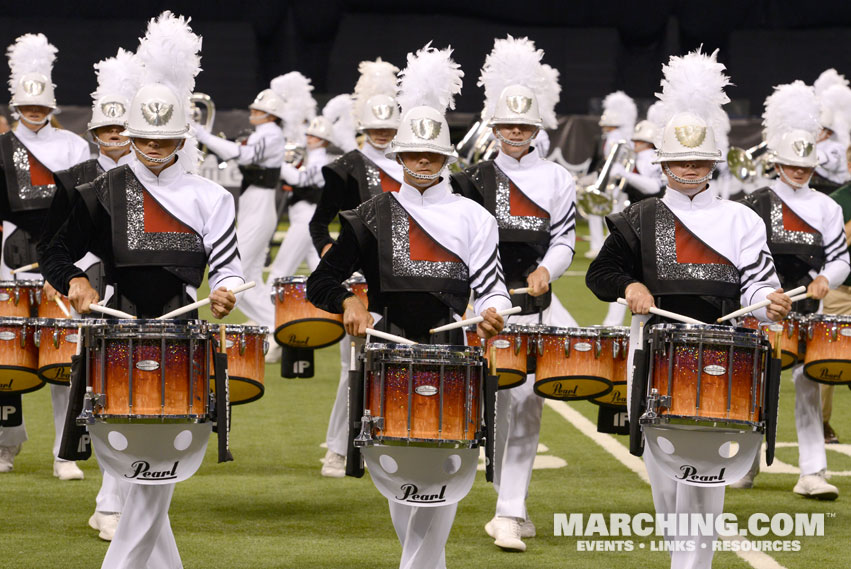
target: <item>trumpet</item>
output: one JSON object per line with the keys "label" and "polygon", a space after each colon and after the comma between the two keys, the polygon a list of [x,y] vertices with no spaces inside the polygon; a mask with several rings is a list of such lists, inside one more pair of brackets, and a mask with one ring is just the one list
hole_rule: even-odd
{"label": "trumpet", "polygon": [[757,177],[773,177],[773,154],[768,150],[767,141],[764,141],[746,150],[738,147],[731,147],[728,151],[726,159],[728,167],[733,176],[739,180],[745,182]]}
{"label": "trumpet", "polygon": [[[216,110],[212,99],[208,94],[197,92],[190,95],[190,110],[193,121],[212,133]],[[210,152],[205,145],[201,145],[200,150],[202,163]],[[226,162],[216,157],[219,169],[223,169],[227,166]]]}
{"label": "trumpet", "polygon": [[576,204],[580,213],[586,217],[590,215],[603,216],[610,214],[614,209],[614,205],[620,195],[626,181],[624,177],[619,177],[616,183],[612,178],[612,169],[615,164],[622,164],[625,171],[631,170],[635,163],[635,153],[626,140],[619,140],[610,152],[595,182],[587,186],[578,186]]}

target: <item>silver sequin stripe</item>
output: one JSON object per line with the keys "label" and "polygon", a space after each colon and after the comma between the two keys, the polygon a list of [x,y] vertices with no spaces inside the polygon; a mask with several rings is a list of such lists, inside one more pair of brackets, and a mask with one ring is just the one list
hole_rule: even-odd
{"label": "silver sequin stripe", "polygon": [[382,187],[381,185],[380,170],[372,161],[365,157],[363,157],[366,174],[366,181],[370,196],[374,197],[383,193]]}
{"label": "silver sequin stripe", "polygon": [[56,185],[52,184],[33,186],[31,179],[29,153],[27,149],[14,135],[12,138],[13,154],[12,158],[14,166],[16,178],[18,195],[20,200],[27,200],[43,198],[49,198],[55,193]]}
{"label": "silver sequin stripe", "polygon": [[550,219],[531,216],[512,216],[510,210],[510,181],[507,175],[503,172],[494,164],[496,176],[495,215],[500,229],[514,229],[549,232],[550,228]]}
{"label": "silver sequin stripe", "polygon": [[[787,243],[817,246],[823,245],[821,233],[811,233],[803,231],[792,231],[784,229],[783,218],[783,202],[773,191],[769,191],[769,195],[771,206],[770,213],[772,233],[771,240],[777,243]],[[793,213],[795,212],[790,208]]]}
{"label": "silver sequin stripe", "polygon": [[393,254],[393,274],[398,277],[426,277],[452,279],[467,282],[469,275],[467,266],[462,262],[434,261],[416,261],[411,259],[410,242],[409,213],[394,199],[390,199]]}
{"label": "silver sequin stripe", "polygon": [[197,251],[204,253],[203,243],[199,235],[194,232],[190,233],[164,232],[146,233],[144,227],[144,200],[143,189],[137,179],[128,172],[126,188],[128,236],[128,246],[131,250],[154,251],[179,251],[192,252]]}
{"label": "silver sequin stripe", "polygon": [[658,277],[662,280],[705,280],[730,283],[740,285],[740,275],[735,266],[727,264],[704,263],[678,263],[676,246],[675,227],[676,216],[666,207],[660,203],[657,208],[655,223],[656,234],[657,266]]}

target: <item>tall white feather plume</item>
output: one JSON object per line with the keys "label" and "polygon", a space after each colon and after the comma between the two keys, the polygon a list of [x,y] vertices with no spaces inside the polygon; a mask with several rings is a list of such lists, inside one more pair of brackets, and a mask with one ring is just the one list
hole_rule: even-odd
{"label": "tall white feather plume", "polygon": [[14,96],[14,86],[23,75],[36,72],[44,75],[49,79],[51,78],[52,68],[56,58],[57,48],[50,44],[43,33],[36,34],[25,34],[19,37],[7,48],[7,55],[11,72],[9,82],[10,91]]}
{"label": "tall white feather plume", "polygon": [[93,101],[97,101],[102,97],[109,95],[114,96],[120,96],[130,101],[134,96],[141,86],[142,77],[144,73],[144,68],[139,58],[132,52],[119,48],[116,56],[104,59],[93,65],[97,76],[97,88],[92,94]]}
{"label": "tall white feather plume", "polygon": [[602,103],[604,111],[614,111],[626,121],[621,125],[629,130],[633,130],[637,121],[638,111],[634,100],[622,91],[616,91],[606,96]]}
{"label": "tall white feather plume", "polygon": [[667,115],[662,102],[660,101],[656,101],[648,108],[646,116],[648,120],[655,124],[660,129],[664,128],[665,124],[665,118]]}
{"label": "tall white feather plume", "polygon": [[718,49],[710,55],[702,53],[701,48],[684,56],[672,56],[668,64],[663,66],[662,92],[655,94],[664,105],[663,127],[676,113],[688,112],[701,116],[713,130],[717,142],[726,138],[725,126],[729,130],[729,120],[721,107],[730,101],[724,90],[730,83],[728,76],[724,75],[725,66],[717,61]]}
{"label": "tall white feather plume", "polygon": [[407,67],[399,74],[397,100],[403,114],[415,106],[430,106],[445,115],[447,109],[455,109],[454,97],[461,92],[463,73],[460,66],[451,59],[452,47],[441,50],[432,47],[431,42],[415,53],[409,53],[407,57]]}
{"label": "tall white feather plume", "polygon": [[342,94],[336,96],[327,102],[321,114],[332,124],[332,135],[334,144],[344,152],[348,152],[357,148],[355,133],[356,128],[352,112],[353,104],[352,96],[348,94]]}
{"label": "tall white feather plume", "polygon": [[831,109],[834,117],[833,128],[838,140],[845,146],[851,145],[851,134],[848,133],[851,128],[851,88],[842,84],[834,84],[823,91],[819,98],[820,102]]}
{"label": "tall white feather plume", "polygon": [[557,124],[554,108],[558,101],[561,88],[558,82],[559,71],[541,62],[544,54],[543,50],[536,49],[534,42],[526,38],[515,38],[509,35],[504,39],[496,39],[492,50],[486,58],[477,85],[485,89],[485,107],[484,116],[489,117],[493,116],[499,97],[505,87],[513,85],[522,85],[530,89],[535,93],[545,128],[555,128]]}
{"label": "tall white feather plume", "polygon": [[317,104],[311,93],[313,89],[310,79],[295,70],[277,77],[271,81],[270,88],[283,99],[286,103],[282,118],[284,135],[287,141],[303,145],[306,131],[309,121],[315,117]]}
{"label": "tall white feather plume", "polygon": [[382,60],[379,56],[375,61],[361,61],[358,68],[360,75],[354,89],[354,106],[352,110],[356,121],[362,115],[363,107],[369,98],[375,95],[381,94],[394,97],[396,93],[396,88],[398,68],[390,63]]}
{"label": "tall white feather plume", "polygon": [[849,82],[844,75],[839,74],[835,69],[831,68],[822,72],[814,83],[815,94],[819,96],[830,87],[838,84],[844,86],[849,86]]}
{"label": "tall white feather plume", "polygon": [[770,145],[779,137],[790,130],[797,129],[808,131],[815,137],[821,129],[819,119],[820,105],[813,88],[800,81],[796,81],[792,83],[775,86],[773,93],[766,98],[764,112],[762,116],[766,139]]}

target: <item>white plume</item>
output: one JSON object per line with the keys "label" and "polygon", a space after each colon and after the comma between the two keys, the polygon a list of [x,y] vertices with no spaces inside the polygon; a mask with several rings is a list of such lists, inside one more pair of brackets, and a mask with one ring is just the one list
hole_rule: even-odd
{"label": "white plume", "polygon": [[851,141],[851,134],[848,133],[851,128],[851,88],[842,84],[834,84],[826,89],[819,97],[820,102],[832,111],[834,118],[832,128],[838,139],[843,145],[848,146]]}
{"label": "white plume", "polygon": [[298,144],[303,144],[306,131],[309,121],[315,117],[317,104],[311,93],[313,89],[310,79],[295,70],[277,77],[271,81],[270,88],[285,101],[285,106],[282,114],[284,135],[287,141]]}
{"label": "white plume", "polygon": [[334,144],[344,152],[348,152],[357,148],[355,133],[356,128],[352,112],[353,104],[352,96],[348,94],[340,94],[328,101],[323,109],[322,114],[332,124],[332,136]]}
{"label": "white plume", "polygon": [[660,129],[664,128],[665,124],[666,111],[665,111],[663,103],[660,101],[656,101],[647,109],[647,120],[655,124]]}
{"label": "white plume", "polygon": [[477,85],[485,89],[485,107],[484,116],[489,117],[493,116],[500,95],[504,88],[513,85],[521,85],[530,89],[535,93],[545,128],[555,128],[557,124],[554,108],[558,101],[561,88],[558,82],[559,72],[550,66],[541,63],[544,51],[536,48],[534,42],[526,38],[515,38],[508,34],[507,39],[496,39],[492,50],[485,60]]}
{"label": "white plume", "polygon": [[774,140],[790,130],[797,129],[808,131],[815,137],[821,129],[819,119],[820,105],[813,88],[799,80],[792,83],[775,86],[773,93],[766,98],[764,112],[762,116],[766,139],[771,146]]}
{"label": "white plume", "polygon": [[455,109],[454,96],[461,93],[463,73],[458,64],[451,59],[452,47],[441,50],[433,48],[430,41],[425,47],[415,53],[409,53],[407,57],[407,67],[399,74],[397,99],[403,114],[413,107],[422,106],[430,106],[444,115],[448,109]]}
{"label": "white plume", "polygon": [[724,75],[725,66],[717,61],[718,49],[709,55],[703,53],[701,48],[684,56],[672,56],[668,64],[663,66],[662,93],[655,93],[664,106],[663,127],[676,114],[683,112],[690,112],[703,118],[713,130],[716,141],[726,140],[726,133],[729,129],[729,120],[722,106],[730,101],[724,90],[730,83],[728,76]]}
{"label": "white plume", "polygon": [[14,86],[24,74],[37,72],[45,75],[50,81],[52,72],[52,68],[56,58],[57,48],[50,44],[43,33],[36,34],[25,34],[19,37],[7,48],[7,55],[11,72],[9,82],[10,91],[14,96]]}
{"label": "white plume", "polygon": [[608,111],[612,111],[618,114],[624,121],[621,127],[632,132],[637,121],[638,111],[634,100],[621,90],[608,94],[604,99],[602,104],[604,112]]}
{"label": "white plume", "polygon": [[815,94],[819,96],[830,87],[837,84],[848,87],[850,82],[841,74],[839,74],[835,69],[831,68],[822,72],[814,83]]}
{"label": "white plume", "polygon": [[98,84],[96,89],[92,94],[92,100],[96,101],[105,96],[119,96],[131,101],[141,86],[144,67],[136,54],[119,48],[116,56],[104,59],[94,65]]}
{"label": "white plume", "polygon": [[381,94],[394,97],[396,93],[396,87],[398,67],[384,61],[380,57],[373,61],[362,61],[359,65],[358,69],[360,76],[355,86],[353,95],[354,103],[353,111],[355,120],[362,116],[363,108],[369,98],[375,95]]}

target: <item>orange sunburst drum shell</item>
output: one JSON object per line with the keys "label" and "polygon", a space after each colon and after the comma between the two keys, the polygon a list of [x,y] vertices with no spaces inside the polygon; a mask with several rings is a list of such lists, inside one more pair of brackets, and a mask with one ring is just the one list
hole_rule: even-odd
{"label": "orange sunburst drum shell", "polygon": [[0,317],[0,393],[24,393],[34,391],[44,386],[44,382],[38,375],[38,350],[34,337],[36,328],[28,318],[6,317]]}
{"label": "orange sunburst drum shell", "polygon": [[[685,418],[699,422],[713,422],[723,420],[740,423],[757,424],[761,419],[761,414],[769,344],[762,332],[749,329],[709,325],[695,325],[665,324],[650,327],[652,368],[649,388],[656,389],[661,396],[670,396],[670,406],[658,411],[661,416]],[[701,384],[698,390],[698,375]]]}
{"label": "orange sunburst drum shell", "polygon": [[537,327],[532,350],[536,355],[536,375],[534,391],[542,397],[560,400],[582,400],[598,398],[607,394],[612,390],[613,360],[613,339],[602,335],[599,328],[571,328]]}
{"label": "orange sunburst drum shell", "polygon": [[306,276],[294,276],[275,279],[272,290],[272,295],[275,306],[275,340],[279,345],[303,348],[320,348],[339,342],[345,334],[342,314],[329,313],[314,306],[306,298]]}
{"label": "orange sunburst drum shell", "polygon": [[99,397],[101,403],[94,408],[94,416],[103,421],[194,422],[207,420],[210,392],[208,367],[210,348],[209,336],[202,322],[187,320],[112,320],[91,328],[91,340],[86,349],[88,361],[88,384]]}
{"label": "orange sunburst drum shell", "polygon": [[38,302],[37,298],[43,285],[43,281],[31,280],[13,280],[9,281],[0,281],[0,317],[15,317],[26,318],[30,317],[32,308]]}
{"label": "orange sunburst drum shell", "polygon": [[424,446],[440,446],[450,444],[469,447],[476,441],[482,415],[481,398],[483,367],[481,349],[464,346],[436,345],[405,346],[396,344],[368,344],[365,348],[365,404],[373,417],[381,417],[385,420],[382,428],[374,427],[373,436],[378,442],[388,444],[418,444]]}
{"label": "orange sunburst drum shell", "polygon": [[810,316],[806,325],[806,356],[804,360],[804,373],[811,379],[821,383],[839,385],[851,383],[851,316],[815,314]]}
{"label": "orange sunburst drum shell", "polygon": [[71,359],[77,352],[77,348],[81,340],[80,333],[80,328],[89,325],[92,321],[79,320],[63,318],[59,319],[40,319],[31,320],[37,327],[38,363],[38,374],[45,382],[61,385],[69,385],[70,381]]}
{"label": "orange sunburst drum shell", "polygon": [[601,327],[601,334],[612,339],[612,374],[610,378],[612,385],[612,391],[600,397],[592,399],[593,403],[601,405],[626,409],[627,399],[627,384],[629,341],[629,327],[618,326],[616,327]]}
{"label": "orange sunburst drum shell", "polygon": [[[242,404],[252,402],[262,397],[265,392],[265,355],[268,350],[268,342],[266,338],[269,333],[268,327],[233,325],[225,326],[227,352],[228,386],[229,399],[231,404]],[[214,369],[210,363],[211,377],[214,377]],[[215,393],[215,384],[211,382],[211,388]],[[214,326],[213,333],[218,335],[218,330]]]}
{"label": "orange sunburst drum shell", "polygon": [[527,360],[529,353],[529,339],[533,329],[527,326],[513,325],[508,325],[498,334],[485,341],[485,356],[488,361],[488,367],[494,369],[498,378],[498,389],[509,389],[522,385],[527,379]]}
{"label": "orange sunburst drum shell", "polygon": [[781,364],[782,369],[788,369],[800,362],[804,355],[801,349],[802,327],[803,316],[797,313],[789,313],[787,318],[778,322],[761,322],[752,316],[743,317],[742,327],[766,332],[773,348],[776,348],[777,334],[780,333]]}

